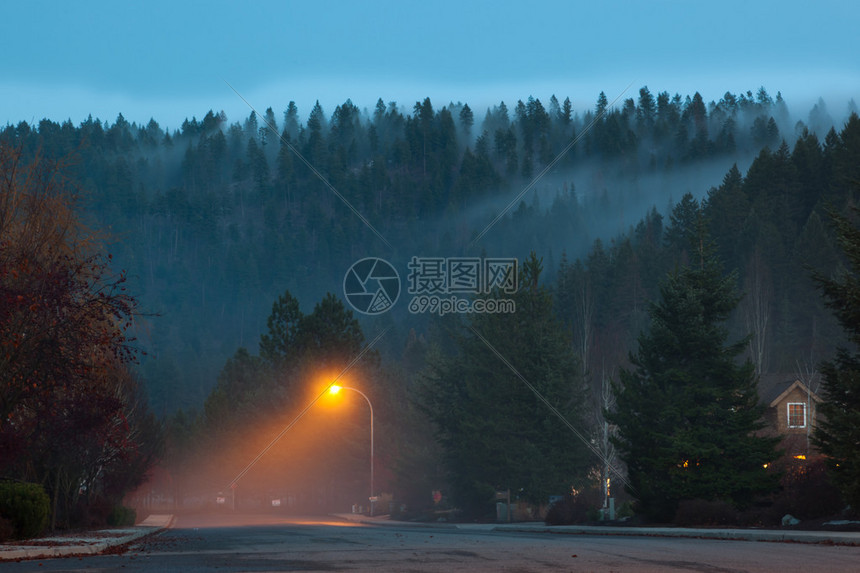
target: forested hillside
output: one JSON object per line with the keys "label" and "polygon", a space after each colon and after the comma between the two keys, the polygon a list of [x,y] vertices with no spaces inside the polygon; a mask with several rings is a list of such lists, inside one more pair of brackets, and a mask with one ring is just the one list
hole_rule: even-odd
{"label": "forested hillside", "polygon": [[[688,224],[699,198],[727,268],[739,268],[745,290],[753,293],[734,322],[737,335],[756,330],[755,362],[761,371],[790,368],[797,355],[817,357],[831,347],[833,326],[808,284],[803,263],[836,264],[821,206],[828,200],[839,210],[850,201],[847,181],[857,176],[857,119],[838,132],[822,101],[798,122],[778,93],[773,99],[764,88],[706,103],[698,93],[685,97],[641,88],[637,96],[612,102],[602,92],[594,105],[552,97],[545,103],[535,97],[478,111],[458,102],[435,106],[428,98],[409,107],[379,100],[373,109],[360,109],[348,100],[329,113],[317,104],[305,115],[291,102],[282,113],[270,109],[235,122],[212,110],[170,132],[153,120],[144,125],[90,119],[77,126],[48,120],[7,126],[1,136],[30,156],[64,157],[79,184],[92,226],[110,231],[115,265],[128,271],[130,288],[150,315],[137,322],[138,343],[146,353],[140,367],[157,414],[201,407],[226,360],[242,345],[254,352],[274,300],[288,289],[307,311],[328,290],[340,296],[344,272],[355,259],[378,255],[399,264],[414,255],[456,256],[465,253],[524,257],[532,249],[544,258],[545,276],[553,284],[559,315],[572,329],[584,372],[618,363],[639,331],[659,279],[681,254],[682,246],[673,243],[673,230]],[[399,322],[382,349],[395,359],[401,356],[411,327],[424,334],[428,324]],[[502,220],[473,246],[470,240],[539,174],[539,180]],[[379,237],[340,201],[319,174],[379,231]],[[575,144],[543,175],[543,171],[575,139]]]}
{"label": "forested hillside", "polygon": [[784,141],[773,151],[766,147],[759,153],[744,176],[735,165],[700,201],[686,193],[665,218],[655,208],[629,231],[607,243],[597,240],[587,256],[577,261],[562,260],[556,289],[560,314],[571,325],[579,352],[586,361],[585,370],[623,362],[636,336],[646,326],[648,302],[655,300],[658,284],[667,272],[688,259],[687,231],[694,227],[699,217],[703,217],[725,268],[738,271],[741,292],[746,293],[730,325],[736,339],[751,335],[748,352],[758,374],[771,372],[792,373],[815,364],[832,352],[841,335],[810,280],[812,269],[833,274],[841,265],[825,209],[841,212],[856,202],[860,150],[860,121],[855,113],[840,132],[829,131],[822,145],[816,135],[805,130],[792,147]]}

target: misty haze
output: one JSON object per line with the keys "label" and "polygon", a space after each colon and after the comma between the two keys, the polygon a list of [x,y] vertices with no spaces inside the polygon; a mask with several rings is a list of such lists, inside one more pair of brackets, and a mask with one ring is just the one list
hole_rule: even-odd
{"label": "misty haze", "polygon": [[[462,6],[462,22],[449,24],[429,13],[413,33],[439,50],[433,67],[408,33],[372,54],[345,43],[369,17],[335,9],[323,44],[287,18],[282,38],[259,39],[272,71],[208,38],[196,41],[208,59],[154,43],[131,73],[104,51],[138,45],[98,16],[107,44],[95,47],[89,38],[53,57],[34,46],[29,57],[51,77],[40,82],[18,61],[0,88],[50,99],[6,106],[10,118],[0,129],[0,559],[26,540],[55,535],[34,547],[54,547],[59,534],[161,525],[113,552],[145,551],[179,568],[210,567],[209,550],[233,554],[228,570],[288,567],[281,553],[258,557],[266,539],[305,534],[333,547],[289,562],[292,568],[340,570],[345,543],[385,548],[385,563],[364,552],[350,567],[401,567],[412,527],[440,528],[451,548],[414,553],[415,563],[483,563],[477,543],[501,532],[537,552],[541,532],[632,531],[631,527],[860,533],[859,413],[860,122],[851,71],[833,37],[847,25],[840,17],[812,59],[806,36],[758,80],[750,71],[771,65],[753,46],[748,23],[712,16],[725,37],[725,61],[741,70],[734,76],[691,30],[631,7],[615,29],[585,7],[566,46],[556,17],[543,24],[546,46],[494,51],[538,29],[534,14],[480,14]],[[617,87],[629,66],[643,66],[640,14],[655,58],[677,53],[677,67],[647,68],[626,88]],[[377,18],[402,32],[417,14],[390,6]],[[564,568],[578,553],[551,544],[543,568]],[[743,567],[718,551],[688,567]],[[74,53],[82,56],[79,84],[59,65]],[[187,71],[188,83],[169,98],[162,82]],[[194,20],[194,28],[224,28],[221,13]],[[777,13],[760,41],[790,27]],[[665,563],[644,549],[632,569]],[[313,10],[297,4],[289,16],[317,20]],[[365,525],[395,527],[377,542]],[[285,17],[280,9],[258,15],[261,25]],[[603,46],[606,66],[581,47]],[[104,80],[104,67],[116,67],[117,84]],[[479,14],[493,35],[472,30]],[[65,38],[50,16],[45,31]],[[615,567],[594,557],[585,568]],[[115,567],[95,558],[81,567]],[[174,545],[187,561],[170,561]],[[163,569],[157,559],[134,566]],[[511,522],[527,529],[492,529]],[[161,24],[139,14],[148,29]]]}

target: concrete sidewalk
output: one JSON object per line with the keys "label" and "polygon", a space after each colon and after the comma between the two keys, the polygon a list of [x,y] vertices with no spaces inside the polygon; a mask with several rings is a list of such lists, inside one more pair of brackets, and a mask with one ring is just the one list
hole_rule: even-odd
{"label": "concrete sidewalk", "polygon": [[349,521],[370,525],[400,527],[422,527],[503,532],[555,534],[602,535],[668,537],[778,542],[821,543],[843,545],[860,545],[860,532],[818,531],[807,531],[792,529],[734,529],[712,528],[650,527],[592,526],[550,526],[537,522],[532,522],[509,524],[458,524],[443,522],[408,522],[391,520],[386,516],[371,517],[357,514],[334,514],[334,516]]}
{"label": "concrete sidewalk", "polygon": [[101,553],[110,548],[122,546],[158,532],[169,527],[173,520],[173,515],[151,515],[142,522],[133,527],[109,529],[67,535],[17,541],[13,544],[0,544],[0,562],[13,560],[51,558],[78,555],[91,555]]}

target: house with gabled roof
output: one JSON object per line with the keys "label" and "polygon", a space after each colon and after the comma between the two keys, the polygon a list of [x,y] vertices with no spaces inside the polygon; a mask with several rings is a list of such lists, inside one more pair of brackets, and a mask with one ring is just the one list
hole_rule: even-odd
{"label": "house with gabled roof", "polygon": [[[784,450],[786,456],[802,460],[817,453],[811,442],[811,437],[815,427],[817,417],[817,406],[821,401],[820,395],[797,377],[776,374],[761,376],[759,383],[759,392],[760,400],[766,407],[765,419],[767,423],[766,434],[783,436],[780,447]],[[819,383],[816,376],[808,384],[817,390]]]}

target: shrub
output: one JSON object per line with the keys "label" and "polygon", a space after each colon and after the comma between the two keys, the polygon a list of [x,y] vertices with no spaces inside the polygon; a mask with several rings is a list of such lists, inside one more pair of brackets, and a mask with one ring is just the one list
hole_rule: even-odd
{"label": "shrub", "polygon": [[820,458],[809,462],[796,460],[789,460],[785,468],[781,483],[783,489],[774,501],[774,509],[780,516],[789,513],[802,520],[816,519],[838,514],[845,505],[839,490],[830,480],[826,470],[824,459]]}
{"label": "shrub", "polygon": [[731,503],[720,500],[709,501],[709,500],[696,499],[694,500],[682,500],[679,504],[673,523],[682,526],[694,526],[699,525],[720,526],[737,524],[738,513]]}
{"label": "shrub", "polygon": [[117,526],[121,527],[126,526],[133,526],[136,521],[136,513],[135,509],[120,505],[118,505],[113,507],[107,518],[107,524],[111,526]]}
{"label": "shrub", "polygon": [[0,485],[0,515],[11,522],[14,537],[21,538],[28,538],[35,537],[42,533],[47,526],[50,509],[50,500],[41,485],[8,481],[2,481]]}
{"label": "shrub", "polygon": [[634,515],[633,506],[631,502],[625,500],[616,511],[616,519],[632,518]]}

